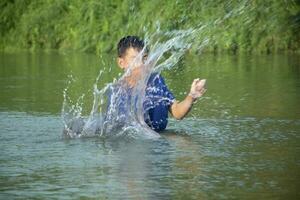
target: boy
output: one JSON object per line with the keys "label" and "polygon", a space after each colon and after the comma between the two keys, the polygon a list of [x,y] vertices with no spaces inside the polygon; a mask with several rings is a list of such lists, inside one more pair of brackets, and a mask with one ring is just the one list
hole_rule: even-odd
{"label": "boy", "polygon": [[[193,103],[206,92],[205,86],[205,79],[202,80],[196,79],[193,82],[189,93],[184,100],[180,102],[175,100],[175,98],[169,90],[166,85],[162,76],[156,73],[152,73],[149,77],[145,91],[145,99],[143,103],[144,116],[145,120],[149,127],[158,132],[163,130],[166,128],[168,121],[168,112],[170,112],[174,118],[179,119],[183,119],[191,109]],[[136,59],[145,47],[144,42],[136,36],[126,36],[120,40],[117,47],[118,55],[117,63],[120,68],[126,71],[132,64],[141,66],[135,66],[128,76],[125,79],[125,84],[132,88],[136,85],[142,75],[147,72],[141,70],[143,63],[137,64]]]}

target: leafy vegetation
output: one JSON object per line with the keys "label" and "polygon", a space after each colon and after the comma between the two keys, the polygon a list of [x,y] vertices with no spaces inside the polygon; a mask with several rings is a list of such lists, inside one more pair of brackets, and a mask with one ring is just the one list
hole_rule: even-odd
{"label": "leafy vegetation", "polygon": [[295,51],[299,52],[300,42],[300,0],[270,0],[266,1],[258,0],[245,0],[229,1],[217,0],[213,1],[207,0],[200,0],[196,1],[190,0],[153,0],[149,1],[135,0],[117,0],[113,1],[101,0],[2,0],[0,4],[1,9],[0,18],[0,48],[4,50],[13,48],[30,49],[48,49],[77,50],[99,54],[112,51],[120,38],[126,35],[131,34],[143,36],[147,33],[154,33],[159,22],[161,31],[203,27],[195,39],[192,51],[197,51],[197,47],[206,39],[210,41],[204,50],[217,52],[224,51],[233,51],[262,52]]}

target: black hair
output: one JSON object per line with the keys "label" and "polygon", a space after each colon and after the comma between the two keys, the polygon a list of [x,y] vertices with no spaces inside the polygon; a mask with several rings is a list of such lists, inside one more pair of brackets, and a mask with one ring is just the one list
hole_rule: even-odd
{"label": "black hair", "polygon": [[143,49],[145,45],[143,40],[141,39],[137,36],[125,36],[127,37],[123,37],[119,42],[117,47],[118,57],[123,57],[125,54],[127,49],[131,47],[134,48],[141,50]]}

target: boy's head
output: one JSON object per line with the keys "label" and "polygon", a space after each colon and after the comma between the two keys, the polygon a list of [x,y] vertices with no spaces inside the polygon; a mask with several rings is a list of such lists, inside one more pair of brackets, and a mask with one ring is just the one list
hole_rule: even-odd
{"label": "boy's head", "polygon": [[117,47],[118,55],[118,61],[117,61],[120,68],[125,69],[127,69],[131,63],[132,65],[134,61],[138,63],[134,63],[136,64],[139,64],[139,62],[135,61],[141,50],[143,50],[143,49],[145,45],[143,40],[136,36],[125,36],[127,37],[123,37],[119,42]]}

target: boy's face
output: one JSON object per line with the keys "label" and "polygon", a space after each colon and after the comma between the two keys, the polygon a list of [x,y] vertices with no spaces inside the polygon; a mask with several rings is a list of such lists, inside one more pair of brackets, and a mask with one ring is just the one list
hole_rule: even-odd
{"label": "boy's face", "polygon": [[125,70],[131,65],[133,65],[134,69],[136,67],[140,67],[143,63],[143,58],[138,58],[139,54],[141,50],[139,49],[130,47],[130,48],[127,49],[124,56],[120,57],[119,56],[117,61],[120,68]]}

